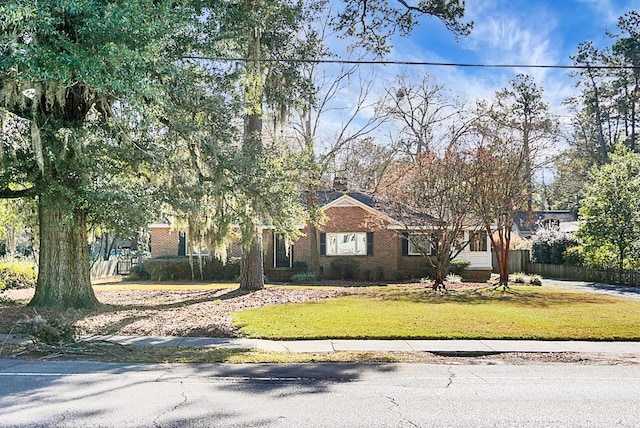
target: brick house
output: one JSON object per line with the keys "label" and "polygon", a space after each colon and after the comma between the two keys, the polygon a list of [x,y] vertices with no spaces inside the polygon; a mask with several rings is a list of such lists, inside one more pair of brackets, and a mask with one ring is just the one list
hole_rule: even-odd
{"label": "brick house", "polygon": [[150,249],[151,258],[169,257],[182,256],[186,255],[186,232],[176,230],[168,223],[157,222],[150,225],[149,227],[151,232],[149,245]]}
{"label": "brick house", "polygon": [[[330,193],[324,198],[323,209],[329,221],[320,229],[318,242],[321,268],[325,277],[331,276],[331,261],[339,259],[356,259],[361,278],[392,280],[407,277],[419,278],[427,275],[427,265],[423,257],[412,245],[404,228],[394,220],[376,208],[372,198],[358,193]],[[290,278],[294,262],[304,262],[311,266],[311,242],[308,226],[303,229],[303,236],[287,249],[285,239],[270,229],[264,229],[264,265],[265,275],[271,280],[285,280]],[[491,273],[491,258],[490,243],[486,233],[481,232],[470,235],[471,231],[465,231],[463,239],[471,242],[455,259],[469,260],[470,264],[464,277],[476,279],[488,279]],[[151,257],[178,255],[178,250],[184,250],[184,243],[180,247],[178,239],[186,240],[178,231],[171,231],[168,225],[152,225],[151,242]]]}
{"label": "brick house", "polygon": [[[331,261],[340,258],[350,258],[358,261],[361,276],[370,278],[392,280],[405,277],[419,278],[427,275],[427,269],[424,257],[416,250],[408,239],[404,227],[376,208],[373,199],[361,194],[351,193],[347,194],[334,194],[325,199],[323,209],[329,220],[321,229],[319,236],[320,263],[324,276],[330,276]],[[265,236],[265,273],[267,277],[283,277],[282,273],[289,271],[294,261],[304,261],[310,265],[311,244],[308,227],[304,227],[303,234],[287,253],[284,241],[270,230]],[[465,274],[467,278],[488,279],[492,270],[490,244],[487,234],[481,231],[456,258],[469,261],[470,264]],[[465,240],[469,239],[469,231],[465,231]]]}

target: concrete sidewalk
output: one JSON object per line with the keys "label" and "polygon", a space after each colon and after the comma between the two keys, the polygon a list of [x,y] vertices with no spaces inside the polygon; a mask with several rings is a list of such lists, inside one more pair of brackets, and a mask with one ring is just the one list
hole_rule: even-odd
{"label": "concrete sidewalk", "polygon": [[[188,337],[131,336],[96,335],[78,338],[85,341],[106,341],[126,345],[151,346],[177,346],[186,347],[190,346],[247,349],[284,352],[306,352],[313,353],[347,351],[383,352],[388,351],[413,351],[443,353],[497,353],[514,352],[535,353],[570,352],[624,354],[635,354],[640,356],[640,342],[555,341],[515,340],[339,340],[335,339],[317,340],[281,341],[257,339],[228,338]],[[31,340],[26,336],[0,334],[0,346],[4,343],[27,343]]]}

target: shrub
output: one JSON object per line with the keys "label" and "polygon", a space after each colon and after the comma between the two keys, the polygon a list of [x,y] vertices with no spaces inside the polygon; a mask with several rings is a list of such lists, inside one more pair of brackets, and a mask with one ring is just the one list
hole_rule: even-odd
{"label": "shrub", "polygon": [[449,267],[450,272],[455,274],[458,275],[462,275],[462,274],[467,268],[470,264],[470,262],[465,260],[454,260],[450,262]]}
{"label": "shrub", "polygon": [[384,277],[384,271],[382,267],[377,267],[375,270],[367,269],[363,271],[363,276],[364,280],[369,281],[379,281],[383,279]]}
{"label": "shrub", "polygon": [[611,245],[606,244],[599,246],[586,246],[583,251],[584,259],[584,264],[590,267],[601,269],[617,268],[617,264],[618,260],[617,255]]}
{"label": "shrub", "polygon": [[0,263],[0,290],[16,288],[27,288],[36,286],[37,276],[36,265],[30,262],[18,261],[5,261]]}
{"label": "shrub", "polygon": [[524,284],[526,281],[527,277],[525,273],[521,272],[518,272],[513,274],[513,280],[515,283]]}
{"label": "shrub", "polygon": [[193,261],[193,277],[190,263],[188,257],[178,257],[176,258],[148,259],[144,261],[144,268],[149,274],[150,279],[155,281],[172,280],[233,280],[239,276],[240,272],[240,258],[232,258],[224,265],[219,259],[209,258],[202,259],[202,274],[196,260]]}
{"label": "shrub", "polygon": [[572,237],[566,233],[550,229],[539,229],[532,237],[532,261],[536,263],[555,264],[563,264],[564,260],[563,255],[566,249],[578,245],[578,242]]}
{"label": "shrub", "polygon": [[308,272],[304,272],[300,273],[296,273],[291,276],[291,281],[295,283],[299,283],[315,281],[318,280],[318,275]]}
{"label": "shrub", "polygon": [[542,277],[539,275],[535,275],[535,274],[530,276],[529,284],[535,286],[542,286]]}
{"label": "shrub", "polygon": [[304,261],[294,261],[292,265],[292,270],[294,275],[296,274],[307,273],[308,271],[308,264]]}
{"label": "shrub", "polygon": [[582,246],[573,246],[565,249],[563,254],[564,264],[570,266],[583,266],[585,261],[584,250]]}
{"label": "shrub", "polygon": [[446,282],[453,283],[462,283],[462,277],[459,275],[453,273],[449,273],[446,277]]}
{"label": "shrub", "polygon": [[133,280],[146,280],[151,279],[151,277],[150,273],[146,269],[144,264],[138,264],[140,265],[135,265],[131,267],[130,272],[128,276],[128,279]]}
{"label": "shrub", "polygon": [[339,258],[331,261],[331,274],[333,279],[344,279],[342,280],[356,279],[359,274],[359,261],[354,259],[346,258]]}

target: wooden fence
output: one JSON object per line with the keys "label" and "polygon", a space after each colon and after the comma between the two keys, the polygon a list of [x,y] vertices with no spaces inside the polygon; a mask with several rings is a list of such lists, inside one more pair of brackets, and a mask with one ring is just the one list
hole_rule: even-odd
{"label": "wooden fence", "polygon": [[90,272],[91,274],[91,278],[94,279],[109,277],[117,275],[118,260],[114,258],[114,259],[107,261],[101,261],[103,260],[96,261],[92,264]]}
{"label": "wooden fence", "polygon": [[[509,273],[522,272],[533,274],[537,274],[547,278],[565,279],[572,280],[637,287],[640,287],[640,271],[609,269],[599,269],[584,267],[557,265],[534,263],[530,261],[530,254],[528,250],[512,250],[509,254]],[[497,272],[497,261],[494,253],[493,260],[494,272]]]}
{"label": "wooden fence", "polygon": [[633,287],[640,287],[640,271],[609,269],[597,269],[585,267],[532,263],[528,273],[537,274],[549,278],[566,279],[583,281],[599,283],[621,285]]}
{"label": "wooden fence", "polygon": [[[528,272],[530,268],[530,255],[529,250],[510,250],[509,253],[509,273],[524,272]],[[492,254],[492,260],[493,272],[498,272],[498,265],[496,256],[494,251]]]}

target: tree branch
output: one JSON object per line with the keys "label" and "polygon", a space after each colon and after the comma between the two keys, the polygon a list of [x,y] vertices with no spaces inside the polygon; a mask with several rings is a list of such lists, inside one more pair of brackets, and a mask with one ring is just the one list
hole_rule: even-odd
{"label": "tree branch", "polygon": [[38,190],[35,186],[25,189],[17,190],[13,190],[7,187],[0,189],[0,199],[14,199],[26,197],[32,197],[38,195]]}

